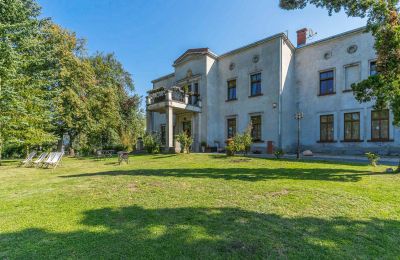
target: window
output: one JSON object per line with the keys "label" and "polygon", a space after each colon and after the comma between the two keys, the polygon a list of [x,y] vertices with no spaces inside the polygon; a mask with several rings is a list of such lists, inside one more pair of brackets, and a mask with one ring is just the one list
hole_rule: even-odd
{"label": "window", "polygon": [[344,116],[344,140],[347,141],[359,141],[360,139],[360,114],[359,112],[355,112],[353,113],[345,113]]}
{"label": "window", "polygon": [[227,100],[236,100],[236,80],[230,80],[227,82],[228,88],[228,96]]}
{"label": "window", "polygon": [[230,118],[228,119],[227,120],[227,137],[228,139],[234,137],[236,133],[236,118]]}
{"label": "window", "polygon": [[162,124],[160,128],[160,132],[161,134],[160,139],[162,140],[160,140],[162,145],[165,145],[166,143],[166,125],[164,124]]}
{"label": "window", "polygon": [[378,72],[377,73],[377,68],[376,61],[371,61],[370,64],[370,76],[376,75]]}
{"label": "window", "polygon": [[194,83],[193,87],[194,88],[190,87],[192,94],[191,96],[190,94],[190,104],[195,105],[198,103],[199,97],[199,85],[196,81],[196,83]]}
{"label": "window", "polygon": [[351,90],[351,85],[360,81],[360,73],[359,64],[354,64],[345,67],[345,90]]}
{"label": "window", "polygon": [[251,81],[250,88],[251,86],[250,92],[250,96],[254,96],[261,95],[261,73],[257,73],[250,76],[251,77]]}
{"label": "window", "polygon": [[255,141],[261,141],[261,115],[256,115],[258,116],[251,116],[251,125],[252,127],[251,132],[251,136],[254,142]]}
{"label": "window", "polygon": [[334,115],[330,114],[332,115],[321,115],[320,118],[320,141],[323,142],[330,142],[334,141]]}
{"label": "window", "polygon": [[374,140],[388,140],[389,138],[389,110],[376,110],[371,112],[371,139]]}
{"label": "window", "polygon": [[333,70],[329,70],[329,71],[320,72],[320,95],[325,95],[334,94],[334,72]]}

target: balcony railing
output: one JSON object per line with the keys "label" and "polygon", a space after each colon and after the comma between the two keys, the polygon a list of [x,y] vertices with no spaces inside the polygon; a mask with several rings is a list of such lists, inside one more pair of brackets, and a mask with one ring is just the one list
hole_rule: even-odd
{"label": "balcony railing", "polygon": [[178,87],[173,87],[169,89],[160,88],[160,89],[153,90],[148,92],[149,94],[147,97],[147,104],[148,106],[154,104],[160,103],[168,101],[173,101],[200,107],[201,105],[201,100],[199,95],[198,94],[190,93],[184,93],[182,89]]}

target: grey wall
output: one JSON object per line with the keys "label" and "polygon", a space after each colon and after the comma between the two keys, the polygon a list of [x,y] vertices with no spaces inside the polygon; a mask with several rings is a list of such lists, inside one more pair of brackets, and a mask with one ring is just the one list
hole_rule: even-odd
{"label": "grey wall", "polygon": [[[375,59],[376,55],[373,46],[374,40],[371,34],[358,32],[317,44],[306,46],[297,50],[295,59],[296,61],[295,66],[296,84],[298,88],[298,98],[300,109],[304,114],[304,118],[302,121],[302,129],[301,140],[305,147],[318,152],[353,153],[363,153],[370,150],[385,153],[392,152],[398,149],[399,142],[397,141],[399,136],[399,131],[390,124],[390,137],[396,141],[387,143],[368,142],[371,138],[371,111],[374,103],[358,103],[355,99],[352,92],[344,92],[345,86],[345,66],[354,63],[359,63],[360,67],[361,79],[366,79],[369,75],[369,62]],[[361,138],[363,142],[351,143],[343,142],[344,136],[344,112],[360,112],[361,120]],[[324,114],[334,114],[334,133],[336,142],[332,143],[318,143],[320,132],[319,124],[320,116]],[[335,88],[336,94],[325,96],[319,96],[319,70],[334,69],[335,73]],[[347,48],[352,45],[356,45],[358,48],[356,52],[352,54],[347,53]],[[331,52],[332,56],[328,59],[324,59],[324,53]]]}

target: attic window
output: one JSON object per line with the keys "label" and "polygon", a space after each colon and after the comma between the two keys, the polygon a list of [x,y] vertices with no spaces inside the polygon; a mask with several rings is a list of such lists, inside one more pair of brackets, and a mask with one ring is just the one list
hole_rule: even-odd
{"label": "attic window", "polygon": [[358,47],[357,45],[352,45],[348,47],[347,50],[348,53],[351,54],[355,53],[357,51]]}

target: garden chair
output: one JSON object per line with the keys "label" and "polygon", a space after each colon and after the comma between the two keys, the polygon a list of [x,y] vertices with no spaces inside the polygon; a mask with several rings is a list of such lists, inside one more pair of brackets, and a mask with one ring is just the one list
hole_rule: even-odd
{"label": "garden chair", "polygon": [[100,160],[106,156],[103,150],[97,150],[96,153],[96,158]]}
{"label": "garden chair", "polygon": [[36,166],[34,167],[39,167],[45,160],[48,154],[49,153],[45,152],[43,153],[34,161],[32,161],[32,165]]}
{"label": "garden chair", "polygon": [[55,152],[51,152],[47,155],[49,156],[42,162],[40,166],[43,167],[47,166],[47,164],[51,162],[56,154]]}
{"label": "garden chair", "polygon": [[120,165],[124,160],[128,165],[129,163],[129,154],[128,152],[124,152],[120,151],[119,153],[118,151],[118,161]]}
{"label": "garden chair", "polygon": [[61,163],[61,159],[62,159],[64,153],[62,152],[56,152],[54,156],[51,161],[46,164],[46,167],[52,167],[54,169]]}
{"label": "garden chair", "polygon": [[19,166],[26,166],[30,164],[31,164],[32,160],[36,154],[35,150],[34,152],[32,152],[29,154],[28,155],[23,161],[21,161]]}

